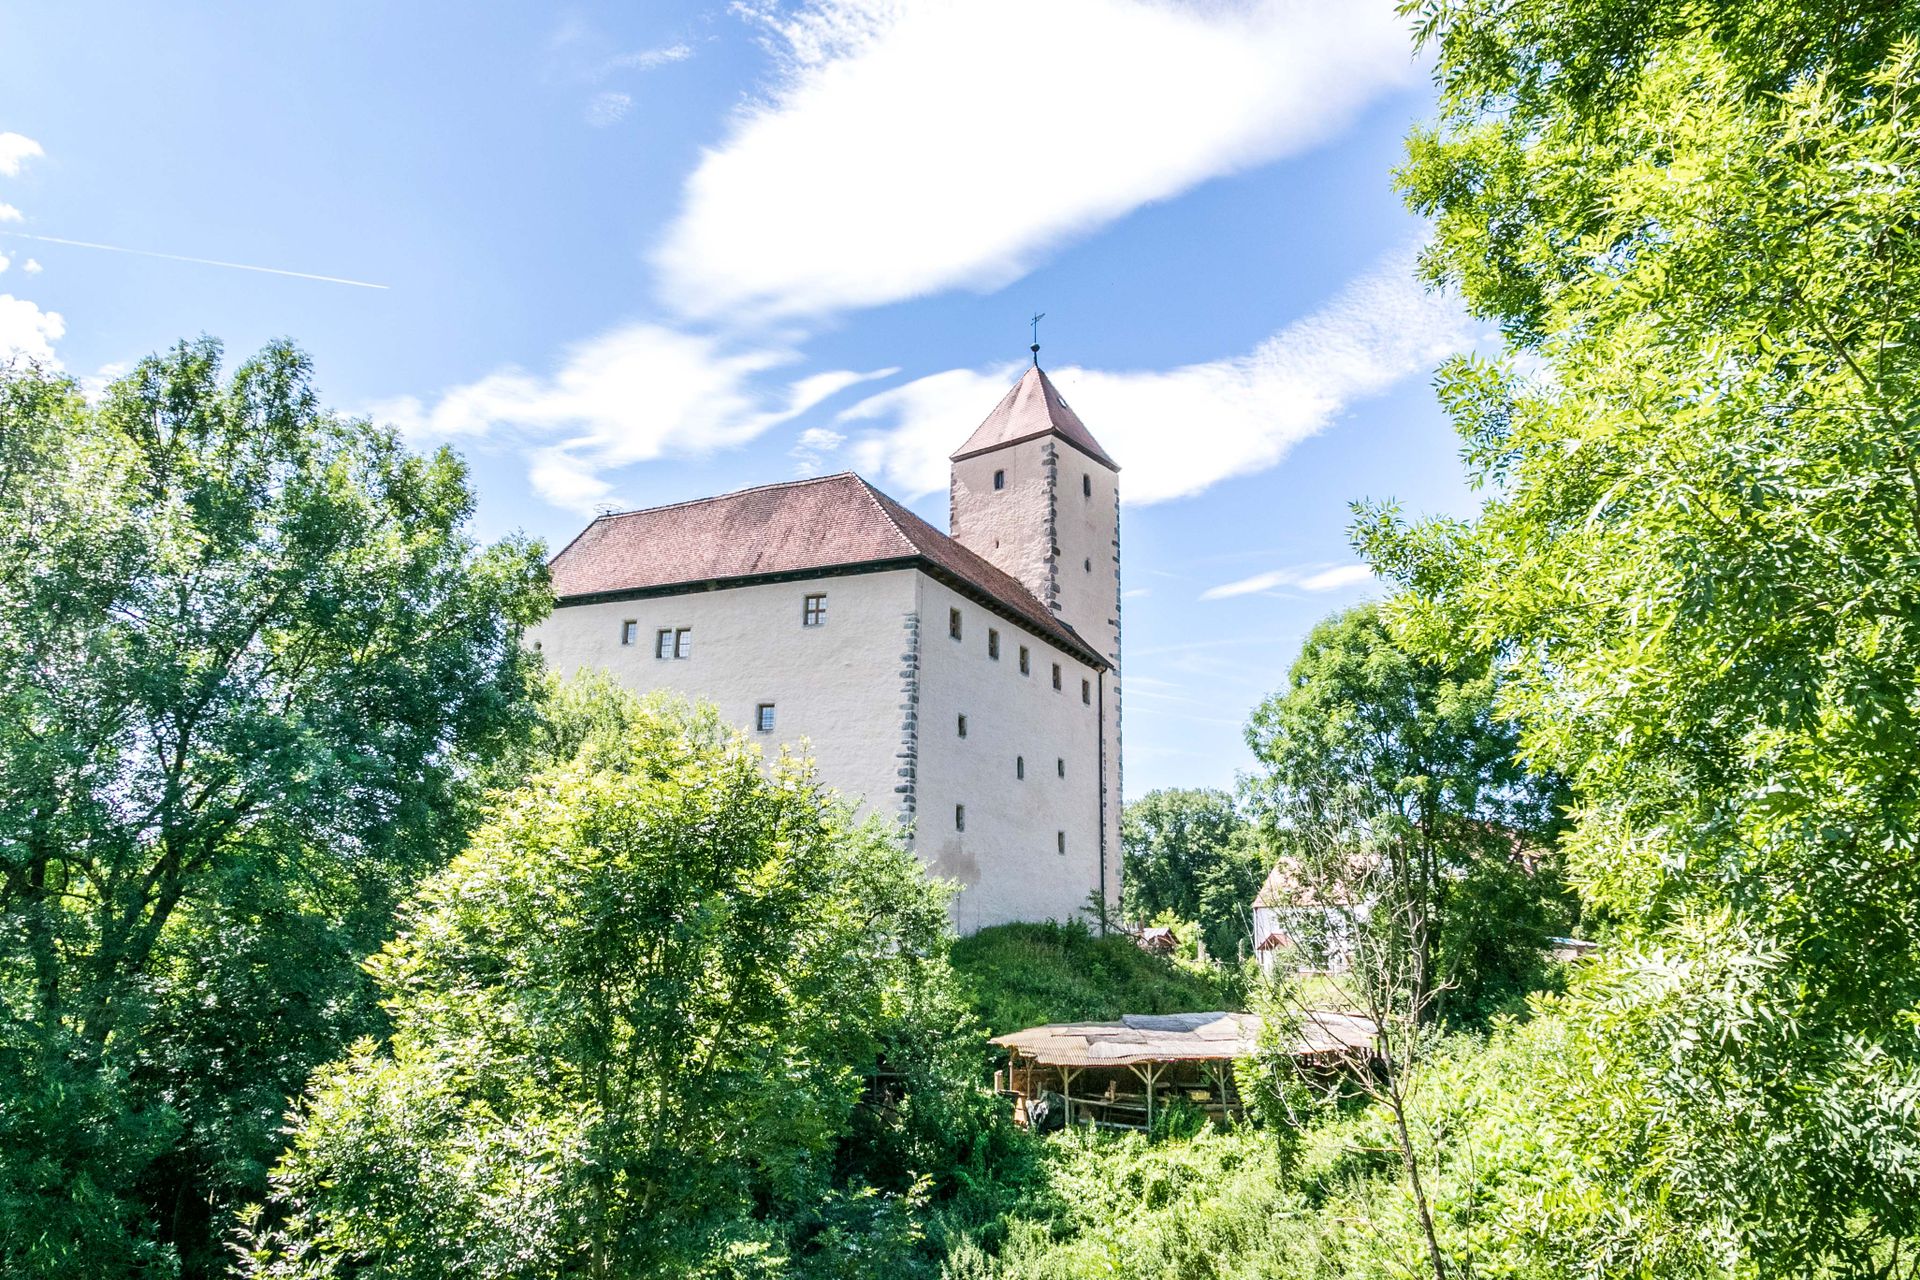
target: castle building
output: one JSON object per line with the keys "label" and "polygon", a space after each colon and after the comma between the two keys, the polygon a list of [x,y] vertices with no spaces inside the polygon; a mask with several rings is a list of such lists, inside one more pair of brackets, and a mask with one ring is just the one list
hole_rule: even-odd
{"label": "castle building", "polygon": [[1121,796],[1118,468],[1035,363],[951,457],[950,532],[944,534],[853,473],[760,486],[701,500],[598,517],[551,561],[557,608],[530,636],[555,671],[599,668],[636,691],[665,689],[710,701],[769,746],[806,740],[823,780],[869,812],[891,817],[932,872],[962,884],[953,919],[963,932],[1006,921],[1075,918],[1096,894],[1117,901]]}

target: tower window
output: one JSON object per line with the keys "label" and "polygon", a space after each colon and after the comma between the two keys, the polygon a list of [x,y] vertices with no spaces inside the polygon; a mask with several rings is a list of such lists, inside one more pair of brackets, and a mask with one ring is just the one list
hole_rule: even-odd
{"label": "tower window", "polygon": [[1057,831],[1056,836],[1056,850],[1058,854],[1063,855],[1066,853],[1066,841],[1064,831]]}
{"label": "tower window", "polygon": [[964,804],[957,804],[955,807],[955,829],[959,832],[964,832],[966,828],[966,813]]}
{"label": "tower window", "polygon": [[993,488],[996,490],[1002,490],[1005,486],[1005,470],[995,470],[993,477]]}
{"label": "tower window", "polygon": [[1023,676],[1030,675],[1030,653],[1027,646],[1023,645],[1019,647],[1019,671]]}
{"label": "tower window", "polygon": [[988,654],[990,658],[997,661],[1000,656],[1000,639],[998,630],[990,628],[988,634]]}
{"label": "tower window", "polygon": [[1081,683],[1082,700],[1084,704],[1090,705],[1091,701],[1091,684],[1089,680],[1083,679]]}
{"label": "tower window", "polygon": [[621,625],[621,638],[620,643],[624,646],[632,646],[637,643],[638,627],[638,620],[624,620]]}
{"label": "tower window", "polygon": [[814,627],[823,625],[826,619],[826,593],[814,593],[805,595],[803,603],[803,626]]}
{"label": "tower window", "polygon": [[1025,775],[1024,756],[1016,756],[1016,776],[1017,780],[1024,780]]}
{"label": "tower window", "polygon": [[758,732],[769,733],[773,731],[775,723],[775,703],[759,703],[756,709],[756,728]]}
{"label": "tower window", "polygon": [[1052,665],[1052,688],[1056,691],[1062,690],[1062,682],[1061,667],[1057,662]]}
{"label": "tower window", "polygon": [[949,634],[952,639],[958,640],[962,638],[962,618],[960,609],[955,608],[949,610]]}
{"label": "tower window", "polygon": [[1056,763],[1057,777],[1064,779],[1065,775],[1065,759],[1062,757],[1057,759]]}
{"label": "tower window", "polygon": [[1083,497],[1091,497],[1091,486],[1090,475],[1083,474]]}
{"label": "tower window", "polygon": [[655,655],[657,659],[685,659],[691,657],[691,628],[662,628],[657,631],[656,638]]}
{"label": "tower window", "polygon": [[957,736],[963,739],[967,737],[968,729],[967,717],[964,713],[957,716]]}
{"label": "tower window", "polygon": [[1083,569],[1087,572],[1091,573],[1091,562],[1089,558],[1083,560]]}

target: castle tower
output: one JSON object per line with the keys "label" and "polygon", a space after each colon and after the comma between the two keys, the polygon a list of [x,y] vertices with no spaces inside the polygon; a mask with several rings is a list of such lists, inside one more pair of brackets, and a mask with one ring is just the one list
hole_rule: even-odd
{"label": "castle tower", "polygon": [[1110,903],[1118,903],[1120,863],[1121,756],[1120,713],[1121,634],[1118,468],[1039,367],[1035,363],[951,458],[950,531],[952,538],[1020,581],[1063,622],[1112,664],[1092,692],[1101,716],[1102,883]]}

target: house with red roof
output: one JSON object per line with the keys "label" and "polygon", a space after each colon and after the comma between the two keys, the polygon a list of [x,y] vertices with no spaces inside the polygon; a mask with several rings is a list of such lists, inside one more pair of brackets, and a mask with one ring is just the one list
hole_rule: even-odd
{"label": "house with red roof", "polygon": [[960,882],[954,921],[962,931],[1017,920],[1072,919],[1095,894],[1117,902],[1121,792],[1118,467],[1035,363],[951,457],[949,530],[942,532],[852,472],[766,485],[700,500],[597,517],[550,563],[557,608],[529,637],[557,672],[600,669],[636,691],[669,690],[712,702],[769,748],[805,742],[823,780],[867,812],[890,818],[933,873]]}

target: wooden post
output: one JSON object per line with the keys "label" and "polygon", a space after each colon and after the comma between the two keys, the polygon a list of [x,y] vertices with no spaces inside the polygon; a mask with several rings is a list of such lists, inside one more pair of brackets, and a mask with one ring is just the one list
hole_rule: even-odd
{"label": "wooden post", "polygon": [[1079,1072],[1072,1068],[1063,1066],[1061,1070],[1062,1084],[1064,1123],[1068,1125],[1072,1123],[1072,1108],[1071,1085],[1072,1080]]}

